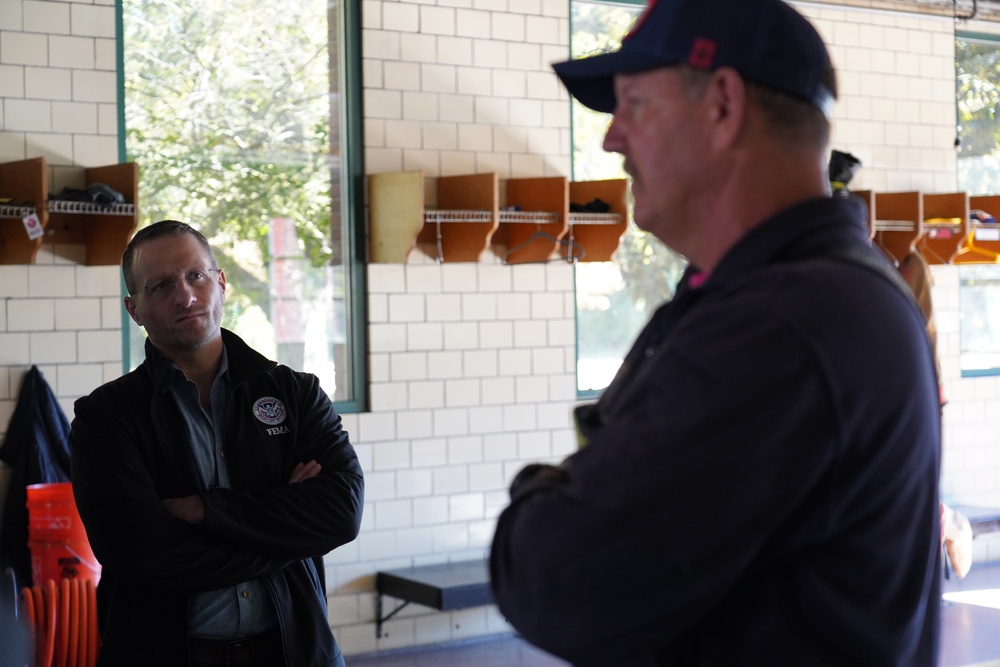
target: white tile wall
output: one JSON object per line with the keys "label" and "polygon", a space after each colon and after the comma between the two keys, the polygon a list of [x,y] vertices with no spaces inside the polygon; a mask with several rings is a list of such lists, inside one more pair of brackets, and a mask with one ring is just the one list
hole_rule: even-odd
{"label": "white tile wall", "polygon": [[[80,172],[80,167],[117,163],[117,99],[114,1],[3,0],[0,4],[0,162],[45,156],[51,166],[50,185],[53,191]],[[73,258],[82,256],[82,249],[60,249],[58,256],[50,246],[43,246],[34,266],[0,266],[0,436],[4,433],[15,405],[23,376],[31,365],[38,365],[68,418],[72,416],[72,400],[121,373],[121,318],[117,267],[79,267]],[[4,499],[6,471],[0,469],[0,508]]]}
{"label": "white tile wall", "polygon": [[[525,459],[552,459],[568,450],[553,444],[571,442],[568,414],[575,394],[563,392],[555,399],[552,390],[567,374],[563,364],[565,340],[551,341],[548,323],[564,321],[572,328],[572,315],[565,312],[566,294],[573,290],[571,267],[511,266],[484,264],[443,264],[373,265],[369,267],[369,301],[387,305],[378,311],[380,336],[373,335],[373,357],[386,358],[388,385],[406,388],[396,393],[390,413],[397,415],[395,434],[384,432],[384,441],[373,441],[362,417],[362,438],[373,453],[369,479],[369,507],[374,509],[373,525],[359,537],[359,563],[351,563],[351,573],[362,573],[365,583],[348,595],[358,601],[337,602],[337,607],[356,609],[370,592],[372,572],[401,562],[405,564],[483,556],[492,533],[492,522],[506,500],[506,483]],[[378,647],[412,644],[417,625],[448,639],[498,629],[497,623],[466,625],[461,614],[425,614],[408,610],[386,627],[388,636],[379,641]],[[340,641],[362,641],[353,652],[375,648],[374,635],[338,627]],[[542,419],[541,412],[562,412],[561,419]],[[385,415],[373,406],[375,422],[386,423]],[[556,365],[546,351],[556,344]],[[355,621],[371,627],[372,616]],[[553,296],[546,291],[551,286],[562,291]],[[494,613],[479,609],[472,617]]]}
{"label": "white tile wall", "polygon": [[[558,39],[560,22],[565,20],[566,7],[542,6],[538,3],[505,3],[422,3],[365,1],[364,60],[366,116],[400,123],[380,123],[370,129],[365,161],[370,172],[423,168],[432,176],[455,172],[456,162],[468,171],[495,171],[508,177],[513,173],[524,176],[568,174],[568,154],[551,153],[544,159],[526,159],[530,146],[553,146],[550,133],[542,127],[542,101],[560,96],[552,73],[543,71],[543,46]],[[541,85],[527,75],[540,72],[548,85]]]}
{"label": "white tile wall", "polygon": [[[383,640],[374,639],[373,573],[378,569],[485,555],[496,516],[506,504],[506,484],[526,460],[561,458],[575,446],[569,415],[574,401],[573,271],[563,264],[508,267],[490,258],[478,264],[439,265],[416,255],[409,264],[369,266],[370,413],[344,416],[368,477],[366,514],[360,539],[327,557],[331,623],[348,654],[511,630],[492,607],[443,614],[410,607],[387,624]],[[369,172],[424,168],[429,176],[494,171],[502,178],[569,174],[569,103],[547,63],[567,57],[568,1],[562,0],[362,0],[366,164]],[[830,43],[840,71],[842,98],[834,114],[833,146],[856,154],[864,164],[853,186],[866,189],[952,191],[955,187],[952,47],[954,24],[951,19],[799,2]],[[45,155],[52,166],[52,189],[72,182],[80,167],[117,161],[114,0],[0,0],[0,161]],[[120,373],[120,301],[117,268],[80,266],[71,249],[44,247],[35,266],[0,266],[0,432],[9,420],[23,373],[37,363],[70,416],[72,400]],[[934,293],[946,392],[943,492],[951,499],[1000,506],[999,378],[959,378],[957,270],[938,266]],[[1000,559],[997,543],[978,542],[976,558]],[[968,29],[990,31],[992,26],[969,24]]]}
{"label": "white tile wall", "polygon": [[861,159],[864,166],[852,184],[859,189],[886,191],[920,189],[930,192],[954,191],[955,187],[955,120],[953,53],[955,24],[951,18],[804,5],[803,9],[830,43],[832,55],[838,68],[843,98],[834,114],[833,146],[852,153]]}

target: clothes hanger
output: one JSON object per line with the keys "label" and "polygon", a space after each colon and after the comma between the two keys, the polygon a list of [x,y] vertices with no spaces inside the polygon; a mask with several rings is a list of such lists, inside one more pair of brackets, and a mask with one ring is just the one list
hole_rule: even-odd
{"label": "clothes hanger", "polygon": [[[571,238],[567,239],[561,239],[543,230],[538,229],[525,241],[507,250],[502,257],[502,263],[507,264],[510,256],[514,253],[522,249],[539,240],[543,240],[563,246],[575,251],[575,254],[568,251],[564,261],[573,262],[582,259],[585,253],[581,245]],[[552,260],[547,259],[540,262],[533,263],[545,263]]]}
{"label": "clothes hanger", "polygon": [[897,236],[893,236],[894,243],[888,243],[885,239],[884,234],[888,233],[893,234],[898,234],[902,232],[912,235],[914,230],[888,229],[884,230],[877,230],[873,239],[873,242],[878,248],[897,269],[905,257],[915,252],[920,252],[917,246],[918,241],[922,240],[923,236],[910,238],[907,242],[900,240]]}
{"label": "clothes hanger", "polygon": [[974,231],[966,236],[960,249],[951,257],[951,263],[956,264],[971,264],[1000,263],[1000,253],[985,249],[975,245],[974,240]]}
{"label": "clothes hanger", "polygon": [[[558,239],[559,243],[567,248],[566,256],[564,258],[566,262],[575,263],[585,258],[585,251],[582,246],[574,240],[572,223],[569,224],[568,231],[568,238],[564,239]],[[571,251],[577,251],[576,253]]]}
{"label": "clothes hanger", "polygon": [[560,242],[558,238],[539,228],[523,242],[507,250],[502,257],[502,263],[507,264],[510,256],[520,250],[539,240],[544,240],[556,243]]}
{"label": "clothes hanger", "polygon": [[914,252],[918,252],[917,243],[925,237],[923,231],[919,225],[913,221],[905,220],[875,220],[872,241],[894,266],[898,268],[905,257]]}
{"label": "clothes hanger", "polygon": [[893,253],[883,242],[883,237],[884,231],[876,231],[874,239],[875,244],[891,262],[894,266],[898,267],[900,264],[900,260]]}
{"label": "clothes hanger", "polygon": [[916,245],[916,250],[921,253],[928,262],[932,264],[948,264],[950,258],[945,258],[938,254],[927,242],[927,238],[926,234],[922,234]]}

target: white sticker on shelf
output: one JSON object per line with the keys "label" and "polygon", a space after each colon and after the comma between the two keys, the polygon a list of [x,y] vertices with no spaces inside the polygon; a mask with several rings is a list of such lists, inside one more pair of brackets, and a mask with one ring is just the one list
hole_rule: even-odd
{"label": "white sticker on shelf", "polygon": [[1000,228],[977,228],[975,231],[975,239],[985,241],[1000,241]]}
{"label": "white sticker on shelf", "polygon": [[36,212],[33,212],[23,217],[23,223],[30,240],[36,239],[43,234],[43,230],[41,222]]}

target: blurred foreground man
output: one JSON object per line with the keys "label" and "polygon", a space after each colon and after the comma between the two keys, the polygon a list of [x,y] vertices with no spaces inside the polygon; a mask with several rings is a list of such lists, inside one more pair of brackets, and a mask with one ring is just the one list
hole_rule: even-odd
{"label": "blurred foreground man", "polygon": [[590,108],[613,114],[603,147],[621,154],[632,181],[635,222],[691,262],[674,299],[656,312],[598,403],[575,411],[584,447],[559,465],[532,464],[518,474],[511,486],[511,503],[499,519],[490,559],[498,608],[529,641],[577,665],[933,666],[937,663],[940,554],[939,500],[940,416],[934,364],[921,313],[895,271],[869,246],[864,207],[852,198],[830,198],[828,172],[829,113],[837,94],[834,69],[820,36],[804,18],[781,0],[660,0],[648,7],[617,52],[554,65],[571,95]]}

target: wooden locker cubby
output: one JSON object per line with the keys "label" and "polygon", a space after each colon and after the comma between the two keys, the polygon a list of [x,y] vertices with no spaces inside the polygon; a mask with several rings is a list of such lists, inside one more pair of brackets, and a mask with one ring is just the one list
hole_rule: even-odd
{"label": "wooden locker cubby", "polygon": [[[990,264],[1000,262],[1000,223],[995,222],[987,223],[972,221],[970,217],[970,230],[966,243],[955,256],[953,262],[957,264],[976,263],[986,263]],[[994,217],[1000,214],[1000,195],[969,196],[969,210],[981,210]]]}
{"label": "wooden locker cubby", "polygon": [[85,265],[120,265],[123,253],[137,225],[138,166],[134,163],[123,163],[83,169],[86,187],[100,182],[124,195],[125,203],[104,206],[95,204],[54,200],[48,201],[48,223],[46,227],[46,240],[58,244],[84,244],[86,248]]}
{"label": "wooden locker cubby", "polygon": [[922,234],[923,220],[923,199],[919,191],[885,193],[875,192],[873,199],[874,203],[873,218],[873,244],[881,250],[893,264],[898,266],[899,262],[916,248],[916,244]]}
{"label": "wooden locker cubby", "polygon": [[369,214],[370,220],[370,261],[374,263],[404,263],[408,254],[416,244],[416,239],[423,226],[424,198],[424,176],[422,171],[413,171],[372,174],[368,176]]}
{"label": "wooden locker cubby", "polygon": [[500,228],[496,236],[498,240],[506,249],[503,255],[503,262],[511,264],[546,261],[558,251],[566,234],[569,209],[569,190],[567,178],[561,177],[538,177],[534,178],[516,178],[507,180],[506,205],[499,213]]}
{"label": "wooden locker cubby", "polygon": [[[955,257],[969,232],[969,198],[966,192],[922,194],[922,232],[916,243],[916,248],[930,265],[948,264]],[[948,221],[938,223],[932,221],[936,219]]]}
{"label": "wooden locker cubby", "polygon": [[619,246],[621,239],[627,228],[628,218],[627,197],[628,185],[626,179],[613,179],[609,180],[569,182],[569,196],[571,204],[585,205],[598,198],[610,206],[608,213],[569,212],[568,216],[568,250],[579,247],[583,254],[579,261],[609,261]]}
{"label": "wooden locker cubby", "polygon": [[47,174],[44,157],[30,159],[0,164],[0,197],[13,201],[6,204],[0,204],[0,264],[30,264],[34,262],[38,250],[42,242],[42,236],[30,239],[23,221],[26,216],[35,213],[44,229],[46,218],[45,203],[47,199]]}
{"label": "wooden locker cubby", "polygon": [[433,244],[435,248],[435,259],[439,262],[477,262],[484,251],[489,248],[492,237],[498,227],[499,193],[498,177],[495,173],[476,174],[437,177],[436,186],[437,203],[433,209],[425,211],[423,228],[417,239],[417,244]]}
{"label": "wooden locker cubby", "polygon": [[[499,190],[497,174],[489,173],[440,177],[430,182],[421,169],[412,171],[371,174],[368,178],[370,229],[370,260],[375,263],[405,263],[410,252],[418,246],[435,248],[432,255],[438,262],[477,261],[481,253],[488,248],[498,223]],[[426,207],[427,189],[434,186],[437,205],[431,208]]]}
{"label": "wooden locker cubby", "polygon": [[[627,225],[627,180],[617,179],[569,183],[565,177],[514,178],[501,182],[495,173],[487,173],[427,178],[422,170],[372,174],[368,176],[370,261],[374,263],[404,263],[415,247],[439,262],[477,262],[484,251],[494,246],[504,263],[514,264],[546,261],[558,257],[569,260],[608,261],[616,250]],[[569,212],[571,195],[583,207],[597,198],[610,206],[608,212]],[[500,189],[505,189],[506,206],[500,207]]]}
{"label": "wooden locker cubby", "polygon": [[[88,203],[50,200],[48,193],[48,172],[45,157],[0,164],[0,197],[11,198],[25,205],[0,206],[0,264],[29,264],[34,262],[41,243],[85,245],[85,265],[112,265],[120,263],[122,254],[137,224],[136,206],[138,187],[138,169],[135,162],[81,169],[85,185],[103,183],[122,194],[127,203],[104,206]],[[31,212],[36,213],[44,233],[36,239],[29,239],[22,220]]]}

